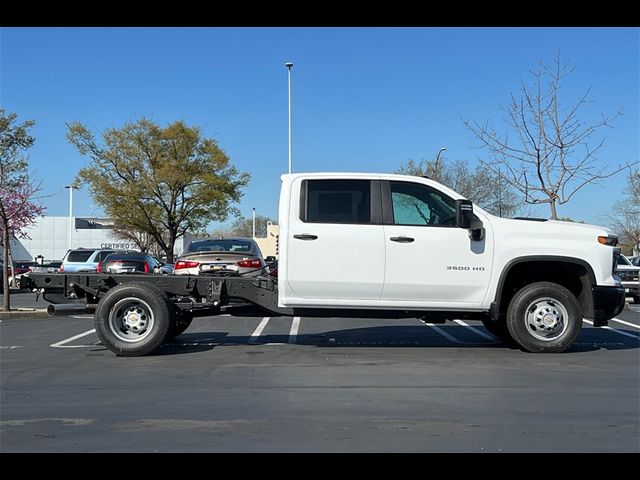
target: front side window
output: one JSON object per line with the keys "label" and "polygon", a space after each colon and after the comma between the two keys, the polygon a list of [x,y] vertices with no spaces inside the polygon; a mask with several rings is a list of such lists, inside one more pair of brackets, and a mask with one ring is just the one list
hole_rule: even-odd
{"label": "front side window", "polygon": [[425,185],[407,182],[390,182],[394,224],[399,225],[438,226],[455,226],[456,216],[456,209],[454,200],[440,192]]}
{"label": "front side window", "polygon": [[322,223],[369,223],[371,218],[370,209],[370,195],[371,185],[369,180],[309,180],[307,186],[307,210],[306,221]]}

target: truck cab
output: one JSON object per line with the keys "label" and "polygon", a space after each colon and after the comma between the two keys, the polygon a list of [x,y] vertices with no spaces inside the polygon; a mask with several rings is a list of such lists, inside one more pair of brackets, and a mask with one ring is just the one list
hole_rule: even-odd
{"label": "truck cab", "polygon": [[[471,317],[486,315],[484,321],[489,329],[504,336],[512,336],[505,327],[508,311],[514,297],[532,285],[545,284],[547,289],[558,286],[571,296],[579,313],[601,325],[621,311],[624,304],[623,291],[614,271],[619,250],[616,237],[604,227],[540,219],[504,219],[490,214],[447,187],[427,178],[402,175],[350,173],[283,174],[279,209],[280,231],[279,306],[291,308],[414,310],[452,318],[456,315]],[[546,293],[538,303],[528,302],[534,317],[524,322],[548,348],[566,327],[567,306]]]}

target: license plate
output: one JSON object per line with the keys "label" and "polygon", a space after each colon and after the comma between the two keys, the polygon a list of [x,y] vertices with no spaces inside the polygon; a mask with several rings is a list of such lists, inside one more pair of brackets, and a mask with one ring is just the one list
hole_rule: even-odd
{"label": "license plate", "polygon": [[203,270],[217,271],[220,270],[224,269],[228,266],[226,265],[222,265],[218,264],[216,265],[203,265]]}

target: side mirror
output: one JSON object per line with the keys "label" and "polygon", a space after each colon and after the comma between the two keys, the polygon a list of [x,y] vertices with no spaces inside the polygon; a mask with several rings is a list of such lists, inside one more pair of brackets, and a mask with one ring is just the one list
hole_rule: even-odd
{"label": "side mirror", "polygon": [[473,203],[469,200],[456,200],[456,224],[459,228],[463,228],[469,230],[469,236],[471,240],[478,241],[482,240],[484,237],[484,230],[482,221],[478,220],[473,213]]}
{"label": "side mirror", "polygon": [[469,229],[474,218],[473,211],[473,206],[471,200],[461,199],[457,199],[456,202],[456,226],[460,228]]}
{"label": "side mirror", "polygon": [[271,263],[276,261],[276,257],[274,256],[267,256],[265,259],[265,260],[267,263]]}

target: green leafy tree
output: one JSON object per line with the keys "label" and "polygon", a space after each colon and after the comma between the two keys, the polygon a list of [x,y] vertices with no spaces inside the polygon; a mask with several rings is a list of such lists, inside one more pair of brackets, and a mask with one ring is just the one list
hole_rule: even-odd
{"label": "green leafy tree", "polygon": [[[17,115],[13,113],[5,113],[5,109],[0,108],[0,235],[2,247],[2,260],[0,268],[7,270],[11,267],[9,247],[9,239],[18,237],[27,238],[25,229],[34,223],[36,217],[42,214],[44,208],[33,202],[34,195],[38,192],[40,188],[28,171],[28,162],[23,153],[34,144],[35,138],[29,134],[29,130],[36,123],[32,121],[17,123]],[[10,311],[10,294],[8,276],[4,271],[0,291],[4,292],[2,310]]]}
{"label": "green leafy tree", "polygon": [[[230,229],[231,235],[235,236],[252,237],[253,229],[253,220],[251,216],[247,218],[239,218],[235,220]],[[256,215],[256,237],[267,237],[267,222],[277,223],[271,218],[260,215]]]}
{"label": "green leafy tree", "polygon": [[109,128],[102,133],[102,142],[98,143],[92,133],[79,122],[68,124],[67,138],[81,153],[91,159],[90,165],[80,170],[76,180],[89,184],[90,193],[96,203],[102,206],[120,230],[128,229],[149,236],[164,252],[169,263],[174,261],[174,243],[188,231],[195,233],[203,232],[206,225],[212,221],[224,221],[230,213],[238,213],[234,203],[239,201],[250,177],[248,173],[241,173],[231,164],[228,156],[213,138],[203,138],[200,128],[187,126],[183,121],[177,121],[164,127],[143,118],[135,123],[129,123],[120,128]]}
{"label": "green leafy tree", "polygon": [[523,204],[520,198],[514,190],[502,176],[483,165],[478,165],[472,170],[466,160],[459,160],[449,162],[439,157],[435,160],[422,160],[418,162],[411,160],[400,166],[396,173],[419,176],[426,176],[449,187],[493,214],[504,217],[509,217],[515,215]]}

